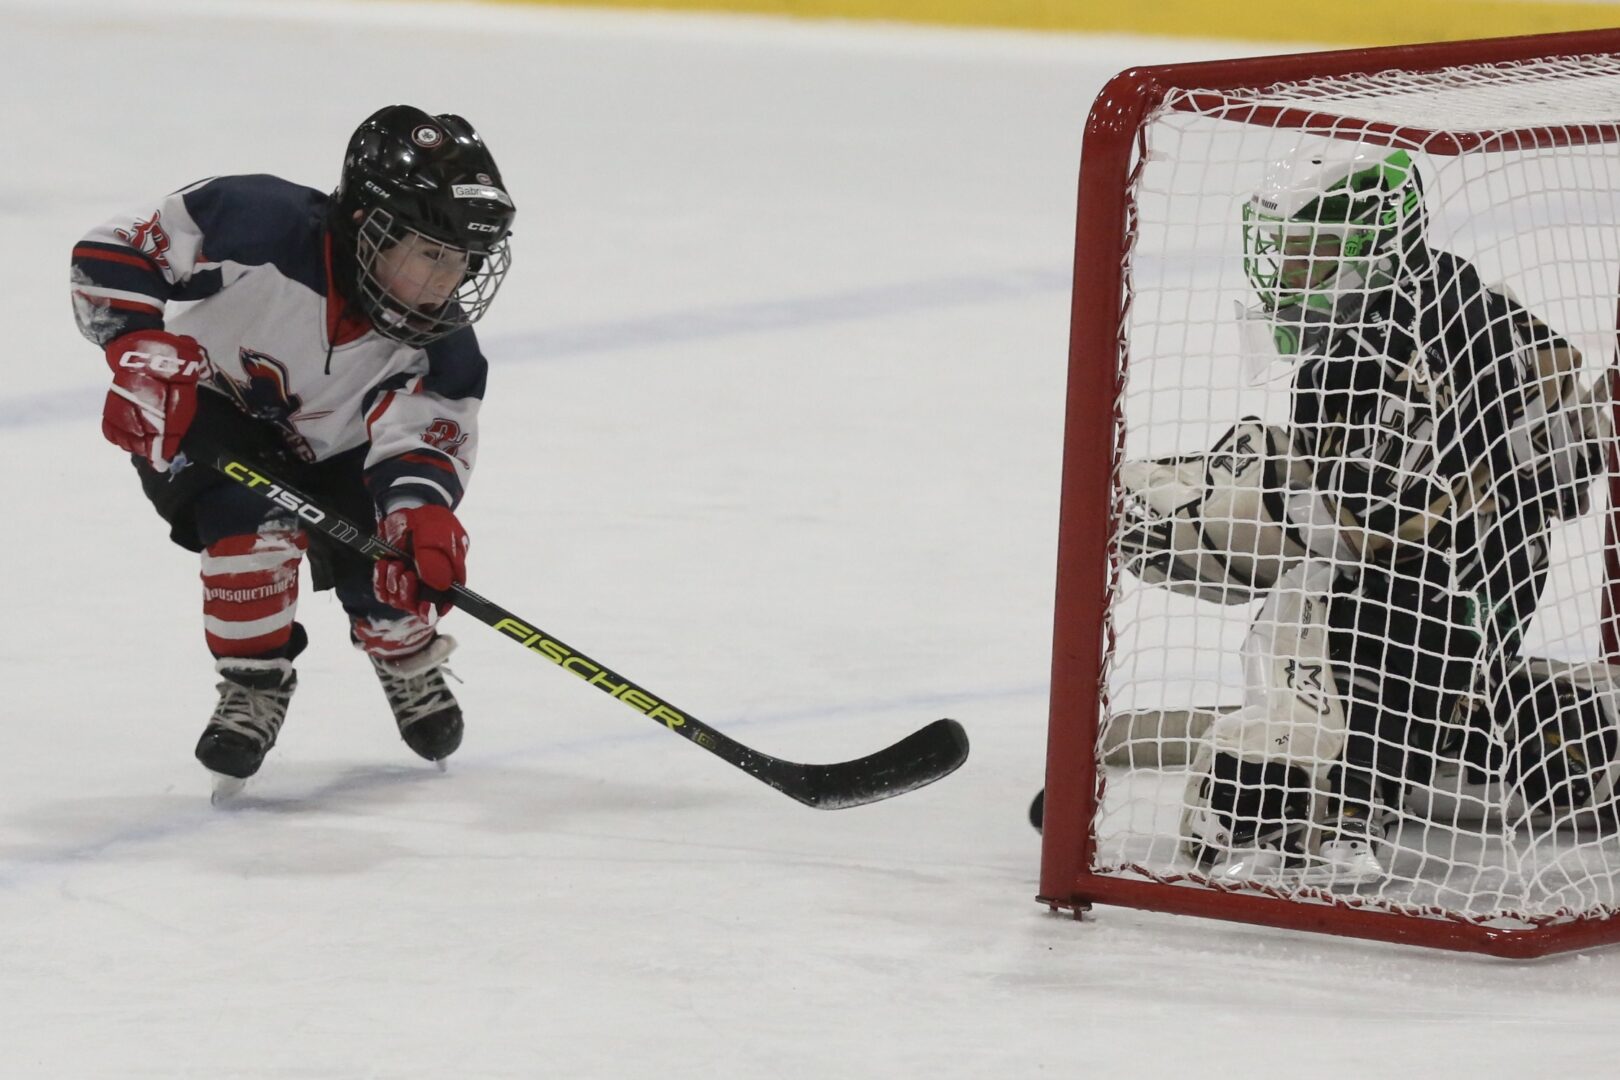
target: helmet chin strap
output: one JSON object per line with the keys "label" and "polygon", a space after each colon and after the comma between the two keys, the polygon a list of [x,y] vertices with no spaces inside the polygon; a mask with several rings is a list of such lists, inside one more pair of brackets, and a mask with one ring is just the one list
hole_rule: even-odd
{"label": "helmet chin strap", "polygon": [[385,308],[379,311],[379,321],[393,328],[403,327],[408,323],[409,319],[405,313],[392,308]]}

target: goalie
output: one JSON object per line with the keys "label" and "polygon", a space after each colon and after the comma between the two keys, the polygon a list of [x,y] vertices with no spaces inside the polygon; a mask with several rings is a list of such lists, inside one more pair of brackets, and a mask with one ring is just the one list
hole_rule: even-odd
{"label": "goalie", "polygon": [[1182,847],[1210,875],[1243,880],[1296,868],[1334,885],[1376,881],[1389,871],[1384,832],[1413,788],[1428,790],[1438,763],[1459,760],[1514,787],[1527,814],[1572,813],[1598,800],[1616,744],[1609,683],[1524,660],[1519,647],[1548,575],[1550,527],[1585,514],[1610,430],[1601,382],[1583,382],[1579,353],[1502,288],[1487,287],[1467,260],[1428,245],[1421,180],[1409,154],[1338,143],[1273,164],[1243,213],[1245,270],[1260,303],[1244,320],[1292,370],[1287,424],[1243,420],[1204,455],[1123,465],[1126,511],[1120,544],[1125,566],[1142,580],[1222,604],[1263,600],[1243,648],[1244,705],[1214,721],[1195,760],[1182,821]]}

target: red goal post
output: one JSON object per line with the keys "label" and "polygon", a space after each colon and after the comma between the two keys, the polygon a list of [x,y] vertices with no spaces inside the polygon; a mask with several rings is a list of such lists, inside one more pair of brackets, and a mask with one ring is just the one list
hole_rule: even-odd
{"label": "red goal post", "polygon": [[[1121,569],[1113,545],[1118,499],[1115,482],[1125,451],[1124,390],[1132,356],[1128,317],[1134,298],[1128,274],[1140,208],[1133,193],[1148,158],[1146,125],[1167,107],[1264,127],[1353,138],[1362,143],[1418,148],[1429,156],[1600,144],[1620,149],[1620,108],[1608,119],[1577,116],[1571,123],[1509,123],[1453,129],[1336,104],[1332,112],[1317,108],[1309,94],[1288,101],[1288,85],[1398,73],[1416,76],[1548,62],[1564,58],[1607,57],[1620,64],[1620,30],[1137,67],[1112,78],[1097,98],[1085,128],[1080,175],[1056,593],[1040,901],[1077,913],[1098,903],[1525,958],[1620,941],[1620,918],[1576,911],[1506,926],[1502,920],[1457,916],[1432,907],[1414,910],[1324,892],[1218,887],[1168,867],[1150,874],[1097,870],[1097,818],[1107,780],[1098,749],[1108,705],[1107,668],[1117,643],[1109,606]],[[1613,624],[1620,600],[1620,567],[1613,544],[1616,499],[1611,497],[1605,558],[1611,584],[1603,604],[1603,654],[1620,655]]]}

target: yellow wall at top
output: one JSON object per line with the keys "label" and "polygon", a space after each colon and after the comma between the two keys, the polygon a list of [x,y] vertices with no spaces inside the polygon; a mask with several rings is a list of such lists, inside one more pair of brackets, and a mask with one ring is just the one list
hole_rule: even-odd
{"label": "yellow wall at top", "polygon": [[[828,17],[1066,31],[1136,33],[1172,36],[1355,45],[1401,44],[1473,37],[1504,36],[1620,26],[1620,3],[1589,3],[1530,0],[1319,0],[1313,3],[1290,3],[1285,0],[565,0],[566,6],[582,6],[749,13],[816,18]],[[502,0],[509,3],[550,3],[554,0]]]}

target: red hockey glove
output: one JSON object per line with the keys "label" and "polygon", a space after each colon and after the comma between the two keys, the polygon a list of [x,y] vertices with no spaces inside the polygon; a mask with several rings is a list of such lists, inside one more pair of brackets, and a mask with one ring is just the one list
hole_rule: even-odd
{"label": "red hockey glove", "polygon": [[207,358],[195,338],[142,329],[116,338],[106,346],[106,357],[113,374],[113,383],[105,400],[102,429],[106,439],[125,450],[148,459],[156,470],[166,472],[196,411],[196,382],[211,373]]}
{"label": "red hockey glove", "polygon": [[[418,595],[422,586],[442,592],[466,582],[466,554],[469,542],[467,534],[451,510],[436,504],[395,510],[385,516],[379,526],[379,538],[408,556],[406,560],[383,558],[374,565],[374,594],[384,603],[427,620],[433,605]],[[449,612],[451,605],[442,601],[438,606],[440,616]]]}

